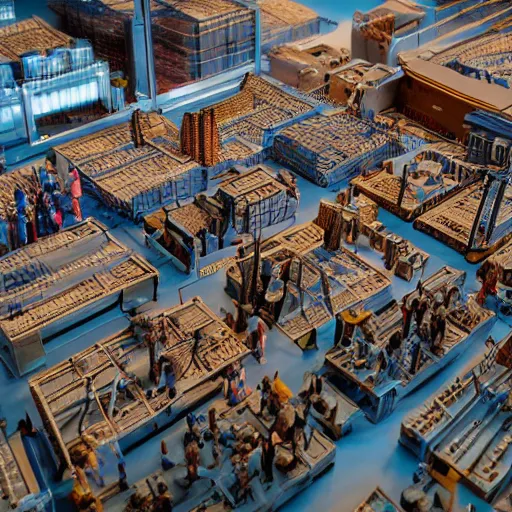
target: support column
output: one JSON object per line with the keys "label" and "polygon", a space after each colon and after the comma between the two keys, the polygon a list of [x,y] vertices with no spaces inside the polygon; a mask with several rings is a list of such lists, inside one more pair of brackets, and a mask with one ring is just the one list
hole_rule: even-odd
{"label": "support column", "polygon": [[500,183],[491,215],[489,221],[489,225],[486,234],[485,239],[488,244],[490,240],[494,231],[499,212],[501,205],[508,183],[508,179],[503,179]]}
{"label": "support column", "polygon": [[134,5],[134,17],[132,23],[132,62],[135,75],[135,91],[140,96],[146,96],[151,102],[151,109],[156,110],[157,106],[156,101],[156,80],[152,38],[151,15],[150,0],[135,0]]}
{"label": "support column", "polygon": [[256,3],[254,7],[255,13],[255,74],[259,76],[261,73],[261,14],[259,6]]}
{"label": "support column", "polygon": [[479,225],[483,210],[488,197],[489,191],[491,186],[494,181],[494,177],[493,177],[488,174],[485,179],[484,185],[484,189],[480,203],[477,210],[477,213],[474,220],[469,239],[467,249],[468,251],[472,249],[476,235]]}
{"label": "support column", "polygon": [[146,58],[146,62],[150,96],[151,100],[151,106],[152,110],[157,110],[157,94],[156,77],[152,38],[151,11],[150,0],[142,0],[144,20],[145,36]]}
{"label": "support column", "polygon": [[256,0],[240,0],[240,4],[241,3],[248,8],[253,10],[255,14],[255,50],[254,57],[255,67],[254,71],[255,75],[261,75],[261,14],[259,6]]}

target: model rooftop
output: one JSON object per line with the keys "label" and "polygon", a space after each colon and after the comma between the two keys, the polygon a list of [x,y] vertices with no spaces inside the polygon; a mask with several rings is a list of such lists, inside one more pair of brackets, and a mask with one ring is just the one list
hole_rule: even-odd
{"label": "model rooftop", "polygon": [[[204,21],[212,18],[230,14],[242,10],[248,10],[242,4],[231,0],[151,0],[150,4],[152,12],[158,14],[160,13],[167,14],[174,11],[188,18],[199,21]],[[134,10],[134,0],[101,0],[104,5],[114,10],[132,14]]]}
{"label": "model rooftop", "polygon": [[73,39],[69,36],[55,29],[38,17],[34,17],[0,28],[0,57],[4,57],[13,61],[20,61],[23,56],[30,52],[35,52],[44,53],[49,50],[61,47],[69,47]]}

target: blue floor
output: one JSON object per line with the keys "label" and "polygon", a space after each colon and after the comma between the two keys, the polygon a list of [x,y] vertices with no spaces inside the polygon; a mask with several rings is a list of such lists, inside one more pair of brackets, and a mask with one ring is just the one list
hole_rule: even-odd
{"label": "blue floor", "polygon": [[[401,491],[411,483],[411,476],[417,465],[415,458],[398,444],[400,423],[407,414],[479,357],[484,352],[486,335],[482,334],[465,354],[420,389],[402,401],[392,415],[380,424],[374,426],[362,418],[349,436],[337,442],[336,463],[334,468],[287,505],[285,511],[351,511],[378,485],[398,501]],[[215,312],[231,303],[223,290],[225,276],[222,271],[199,282],[181,274],[144,246],[143,236],[140,228],[102,208],[92,198],[86,198],[84,206],[85,214],[93,214],[112,228],[113,234],[126,244],[146,257],[159,268],[161,275],[158,303],[149,306],[161,308],[177,304],[181,287],[184,299],[200,294]],[[285,337],[274,329],[270,332],[267,349],[267,364],[262,367],[249,358],[246,365],[249,384],[254,387],[265,374],[272,375],[278,368],[282,378],[295,391],[299,389],[304,371],[320,367],[326,350],[332,346],[335,325],[331,322],[322,328],[319,334],[319,351],[303,353]],[[47,344],[49,365],[54,365],[126,326],[128,321],[116,309]],[[467,291],[478,290],[475,274],[478,267],[468,264],[462,256],[431,238],[414,230],[412,226],[381,210],[380,218],[390,229],[407,238],[431,255],[424,275],[429,275],[445,264],[467,271]],[[40,422],[25,379],[13,380],[0,368],[1,414],[7,417],[10,433],[16,428],[17,421],[28,411],[36,424]],[[159,467],[159,439],[171,437],[168,430],[127,456],[127,470],[129,481],[134,482]],[[338,21],[350,18],[355,9],[366,10],[379,4],[376,0],[301,0],[323,16]],[[296,222],[301,223],[315,218],[320,198],[335,199],[335,192],[319,188],[299,177],[302,200]],[[34,13],[52,22],[56,19],[46,7],[44,0],[17,0],[16,7],[19,19]],[[459,488],[458,499],[460,507],[472,501],[477,507],[478,512],[486,512],[492,508],[478,500],[464,488]],[[416,280],[409,283],[393,277],[393,294],[397,299],[416,286]],[[361,245],[358,252],[379,268],[383,268],[380,255]],[[500,319],[492,329],[493,336],[499,340],[511,329]],[[108,476],[113,480],[116,471],[111,471]]]}
{"label": "blue floor", "polygon": [[[403,400],[391,416],[376,426],[363,419],[358,422],[350,435],[337,442],[336,464],[334,468],[291,502],[285,510],[310,511],[312,502],[320,510],[350,511],[378,484],[398,501],[402,489],[410,484],[417,461],[397,443],[402,418],[484,352],[485,332],[462,357],[415,393]],[[215,312],[219,312],[221,306],[229,307],[230,302],[223,290],[226,275],[222,271],[199,282],[180,273],[144,246],[141,229],[102,208],[91,198],[86,198],[84,206],[85,214],[93,214],[112,228],[113,233],[125,243],[148,258],[162,272],[158,304],[151,303],[148,307],[168,307],[177,303],[180,287],[184,300],[199,294]],[[326,350],[333,344],[334,323],[330,322],[319,331],[319,351],[304,353],[275,329],[270,332],[267,349],[267,365],[259,366],[252,358],[247,361],[247,372],[249,384],[254,387],[265,374],[272,375],[278,368],[282,377],[295,392],[299,389],[304,371],[321,367]],[[126,326],[128,321],[115,309],[47,344],[49,366],[53,365]],[[467,271],[467,291],[476,291],[478,287],[475,276],[477,267],[466,262],[462,256],[429,237],[414,230],[412,226],[382,210],[379,217],[389,228],[407,238],[431,255],[424,275],[429,275],[445,264]],[[19,419],[28,411],[36,423],[40,423],[26,383],[26,379],[14,380],[0,370],[0,381],[2,414],[8,418],[8,430],[13,432]],[[171,429],[127,455],[128,478],[132,483],[158,468],[160,439],[170,437]],[[302,199],[296,222],[301,223],[315,218],[320,198],[335,199],[335,192],[319,188],[303,179],[298,179]],[[393,294],[397,299],[416,286],[416,279],[410,283],[393,277]],[[380,256],[363,244],[358,248],[360,254],[379,268],[384,268]],[[477,500],[462,487],[458,495],[462,503],[474,502],[482,512],[491,508]],[[496,339],[501,339],[510,328],[500,319],[491,330]],[[115,469],[110,472],[110,480],[115,478]],[[288,221],[282,227],[287,227],[292,223]]]}

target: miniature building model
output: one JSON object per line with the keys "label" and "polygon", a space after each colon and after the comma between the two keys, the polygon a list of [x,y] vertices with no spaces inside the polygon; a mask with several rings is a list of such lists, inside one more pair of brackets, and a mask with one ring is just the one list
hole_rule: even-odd
{"label": "miniature building model", "polygon": [[272,47],[314,36],[320,32],[320,26],[323,20],[321,20],[315,11],[298,2],[287,0],[255,0],[260,11],[261,21],[261,26],[262,52],[267,53]]}
{"label": "miniature building model", "polygon": [[238,235],[245,234],[258,235],[263,228],[280,223],[294,216],[299,204],[299,192],[293,176],[285,171],[281,171],[275,178],[266,166],[258,166],[226,179],[221,182],[214,196],[210,197],[201,194],[196,197],[193,203],[172,209],[167,209],[145,218],[146,233],[162,247],[176,266],[188,273],[196,267],[196,258],[204,256],[224,247],[229,241],[228,235],[234,233]]}
{"label": "miniature building model", "polygon": [[350,58],[348,50],[344,49],[338,50],[323,44],[309,48],[302,49],[292,46],[283,46],[275,47],[269,52],[270,68],[270,73],[273,78],[304,91],[310,91],[325,84],[327,78],[332,70],[346,64]]}
{"label": "miniature building model", "polygon": [[512,305],[512,241],[508,241],[504,246],[491,256],[486,259],[477,273],[482,282],[481,296],[484,301],[488,293],[496,294],[501,305],[501,311],[508,314]]}
{"label": "miniature building model", "polygon": [[54,148],[57,158],[57,168],[60,174],[65,176],[69,165],[75,166],[84,178],[93,184],[106,204],[135,219],[141,215],[170,202],[191,197],[207,188],[207,171],[189,157],[181,153],[179,147],[179,132],[172,122],[155,113],[145,114],[137,111],[132,114],[131,122],[124,123]]}
{"label": "miniature building model", "polygon": [[[163,93],[176,86],[213,75],[255,61],[255,11],[234,0],[152,0],[150,4],[152,22],[151,26],[158,93]],[[108,61],[114,71],[121,70],[130,78],[131,88],[134,92],[136,80],[146,72],[140,68],[138,54],[143,44],[142,14],[138,2],[121,0],[95,0],[89,3],[78,0],[50,0],[49,6],[62,16],[65,28],[71,34],[91,40],[97,54]]]}
{"label": "miniature building model", "polygon": [[43,342],[82,320],[118,304],[127,311],[147,301],[155,300],[159,272],[138,255],[133,253],[111,236],[103,225],[94,219],[88,220],[49,236],[0,258],[0,341],[8,356],[4,360],[14,373],[23,375],[44,363],[45,357]]}
{"label": "miniature building model", "polygon": [[[320,106],[318,102],[310,98],[304,97],[290,88],[284,89],[270,79],[247,74],[242,83],[240,92],[234,96],[214,105],[202,109],[198,112],[184,114],[181,130],[181,150],[203,165],[216,166],[217,171],[223,170],[245,158],[262,154],[262,149],[271,147],[276,132],[300,119],[313,115]],[[250,164],[248,159],[249,165],[259,164],[259,160]],[[227,156],[222,151],[226,148]]]}
{"label": "miniature building model", "polygon": [[506,168],[512,154],[512,119],[508,116],[504,116],[494,113],[480,110],[476,110],[465,117],[465,127],[469,132],[467,135],[467,159],[469,162],[485,166],[489,166],[501,168]]}
{"label": "miniature building model", "polygon": [[[351,312],[347,311],[338,316],[335,345],[326,355],[326,363],[340,382],[342,391],[359,404],[371,421],[377,422],[389,415],[399,400],[460,355],[470,342],[494,317],[494,313],[482,307],[471,297],[466,304],[461,301],[465,273],[449,267],[444,267],[423,282],[420,291],[416,290],[403,299],[407,315],[403,313],[397,302],[393,301],[372,316],[359,313],[354,319]],[[438,332],[432,329],[427,337],[423,336],[424,323],[441,314],[445,321],[445,327],[440,337]],[[422,300],[431,314],[412,318],[413,311],[419,312]]]}
{"label": "miniature building model", "polygon": [[450,196],[471,184],[482,179],[486,172],[486,168],[466,161],[466,150],[464,146],[447,142],[438,142],[424,145],[417,149],[398,157],[383,162],[383,170],[377,170],[355,178],[352,183],[360,191],[394,214],[406,220],[412,220]]}
{"label": "miniature building model", "polygon": [[388,230],[384,224],[378,220],[378,205],[362,194],[343,205],[325,200],[321,200],[318,215],[315,221],[324,231],[325,249],[334,250],[341,248],[343,242],[350,244],[356,244],[360,235],[367,237],[371,248],[383,254],[384,265],[387,270],[408,281],[413,278],[415,271],[423,269],[429,257],[429,254],[417,248],[410,242],[404,238]]}
{"label": "miniature building model", "polygon": [[484,178],[465,188],[454,196],[416,219],[414,227],[428,233],[466,255],[467,260],[478,261],[497,250],[507,239],[511,229],[510,213],[511,203],[510,175],[512,136],[511,123],[508,117],[478,111],[466,116],[471,130],[468,137],[468,145],[467,160],[485,168]]}
{"label": "miniature building model", "polygon": [[[220,389],[223,382],[221,374],[230,365],[241,360],[250,352],[234,334],[198,297],[164,311],[134,317],[130,327],[77,354],[68,360],[32,378],[29,382],[30,389],[59,461],[71,470],[76,462],[75,454],[81,442],[78,427],[79,418],[76,414],[69,422],[70,413],[78,411],[88,400],[91,413],[84,419],[82,435],[91,435],[100,445],[117,442],[122,450],[126,450],[152,433],[172,422],[178,416]],[[169,366],[176,377],[174,396],[164,387],[158,388],[151,376],[154,365],[158,360]],[[123,378],[127,391],[120,390],[117,385]],[[93,401],[88,398],[91,393],[95,396]]]}
{"label": "miniature building model", "polygon": [[483,182],[480,181],[468,187],[415,220],[414,227],[431,235],[464,254],[469,261],[476,262],[497,250],[507,237],[510,232],[510,222],[512,210],[511,190],[506,177],[501,172],[488,174]]}
{"label": "miniature building model", "polygon": [[[280,329],[303,349],[308,349],[316,345],[316,330],[339,312],[349,308],[378,305],[383,302],[391,284],[388,278],[365,262],[355,254],[345,248],[335,251],[329,251],[323,248],[324,240],[324,230],[314,223],[310,222],[289,229],[266,240],[261,245],[260,252],[261,268],[272,267],[271,271],[264,272],[268,277],[277,271],[283,284],[279,299],[270,304],[269,318],[275,322]],[[227,293],[244,305],[254,294],[247,285],[246,281],[253,279],[255,253],[246,255],[240,262],[227,267]]]}
{"label": "miniature building model", "polygon": [[332,102],[342,105],[348,105],[352,110],[360,113],[362,117],[370,117],[394,106],[396,93],[403,73],[399,68],[395,68],[380,64],[373,65],[365,61],[357,59],[342,67],[329,73],[328,92],[328,97]]}
{"label": "miniature building model", "polygon": [[509,334],[505,339],[489,348],[478,364],[468,372],[458,377],[441,391],[436,394],[403,421],[399,441],[423,460],[430,459],[432,463],[430,470],[433,476],[439,467],[448,467],[459,479],[479,496],[489,501],[510,481],[510,463],[512,456],[508,431],[512,416],[510,409],[511,383],[512,339]]}
{"label": "miniature building model", "polygon": [[437,45],[433,41],[445,39],[454,43],[484,32],[491,26],[507,18],[509,3],[505,0],[492,0],[488,2],[469,2],[462,0],[451,2],[444,0],[436,0],[424,7],[408,0],[389,0],[365,13],[356,11],[353,17],[352,40],[352,50],[353,58],[360,58],[373,62],[379,62],[390,65],[397,65],[398,54]]}
{"label": "miniature building model", "polygon": [[506,27],[504,31],[495,32],[479,36],[443,49],[438,53],[434,50],[430,50],[434,56],[428,60],[434,63],[439,64],[454,70],[465,76],[496,84],[509,89],[512,85],[512,36],[511,27]]}
{"label": "miniature building model", "polygon": [[309,411],[311,415],[329,437],[337,440],[349,434],[357,420],[363,414],[359,406],[340,391],[326,379],[321,376],[311,372],[305,372],[303,383],[299,391],[298,396],[305,404],[309,404],[310,408]]}
{"label": "miniature building model", "polygon": [[2,498],[10,509],[19,510],[32,510],[37,506],[42,508],[50,502],[51,498],[51,494],[46,490],[40,488],[36,478],[28,460],[20,433],[18,432],[9,437],[6,436],[4,426],[0,431],[0,490],[2,493]]}
{"label": "miniature building model", "polygon": [[273,153],[275,158],[296,172],[322,187],[328,187],[357,174],[363,169],[378,165],[385,160],[398,155],[402,152],[400,144],[384,127],[380,127],[375,123],[357,118],[343,111],[334,111],[300,121],[280,131],[274,140]]}
{"label": "miniature building model", "polygon": [[[474,37],[475,31],[471,32],[461,40],[455,37],[442,38],[431,48],[422,51],[401,53],[399,61],[407,78],[401,82],[397,106],[402,112],[426,126],[453,139],[465,140],[465,117],[478,109],[510,117],[512,105],[512,92],[506,78],[509,74],[507,67],[510,52],[505,47],[510,38],[511,22],[510,5],[506,1],[503,6],[503,21],[495,20],[493,24],[484,20],[469,26],[492,27],[479,37]],[[483,4],[475,4],[474,9],[485,8],[501,2],[487,2]],[[478,49],[478,57],[472,57],[469,48]]]}
{"label": "miniature building model", "polygon": [[97,118],[111,111],[111,99],[108,63],[95,60],[93,50],[89,42],[84,40],[75,40],[55,29],[38,17],[33,18],[0,28],[0,88],[4,91],[0,99],[0,135],[2,142],[14,142],[28,138],[30,143],[39,139],[41,135],[50,134],[61,125],[71,125]]}
{"label": "miniature building model", "polygon": [[216,195],[219,201],[225,205],[234,228],[238,234],[247,233],[256,233],[263,228],[282,222],[293,216],[298,208],[299,193],[293,176],[285,171],[278,173],[276,178],[271,174],[269,169],[261,165],[238,176],[225,180],[220,184]]}
{"label": "miniature building model", "polygon": [[[158,486],[165,482],[166,488],[173,489],[172,506],[178,509],[194,512],[223,510],[227,512],[241,509],[247,512],[278,509],[326,473],[335,464],[335,445],[311,423],[301,404],[293,397],[283,397],[280,410],[270,413],[257,393],[252,393],[246,400],[232,407],[227,407],[223,401],[217,399],[208,410],[202,408],[196,417],[208,417],[208,422],[203,429],[208,429],[223,438],[228,436],[235,441],[228,449],[231,456],[219,457],[216,465],[215,481],[202,478],[189,489],[183,468],[188,459],[179,448],[173,452],[177,465],[165,471],[160,469],[140,480],[123,492],[108,496],[108,490],[104,494],[104,507],[115,512],[134,509],[133,505],[140,501],[149,506],[158,505]],[[225,455],[227,449],[212,436],[201,435],[201,448],[190,442],[190,430],[185,426],[174,429],[169,440],[173,448],[184,447],[199,454],[202,467],[213,465],[212,449],[216,444]],[[286,423],[286,419],[299,414],[307,425],[308,442],[303,442],[300,429]],[[280,436],[280,442],[272,446],[272,457],[267,459],[263,448],[274,432]],[[297,432],[297,443],[281,442],[287,433],[289,438]],[[247,468],[251,477],[249,481],[238,479],[239,475],[247,474]],[[245,501],[244,495],[245,490],[251,491],[249,500]],[[275,478],[265,481],[271,471]],[[253,467],[258,467],[257,473],[252,472]],[[271,386],[280,379],[276,378]]]}

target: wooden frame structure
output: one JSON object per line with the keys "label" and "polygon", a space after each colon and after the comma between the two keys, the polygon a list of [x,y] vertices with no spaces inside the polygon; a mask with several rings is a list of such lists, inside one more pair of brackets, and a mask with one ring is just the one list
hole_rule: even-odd
{"label": "wooden frame structure", "polygon": [[105,226],[93,219],[89,219],[15,251],[0,259],[0,342],[9,355],[8,365],[14,373],[24,375],[45,362],[43,342],[89,317],[117,304],[126,310],[134,308],[145,302],[156,299],[159,272],[144,259],[131,251],[110,235]]}
{"label": "wooden frame structure", "polygon": [[[389,289],[391,282],[385,275],[374,268],[357,255],[345,248],[335,251],[329,251],[324,248],[324,230],[312,221],[288,229],[268,239],[261,243],[260,258],[263,266],[267,262],[278,269],[286,284],[278,315],[274,319],[278,328],[303,349],[316,347],[316,330],[344,309],[380,302]],[[246,301],[243,295],[243,279],[255,279],[251,265],[255,255],[248,248],[240,264],[231,264],[227,269],[227,293],[238,300]],[[245,271],[249,268],[247,276],[242,277],[241,268]]]}
{"label": "wooden frame structure", "polygon": [[[401,340],[401,350],[398,358],[390,356],[382,366],[377,355],[381,351],[385,357],[386,348],[398,334],[401,338],[404,325],[404,316],[397,302],[393,301],[370,317],[364,330],[348,329],[343,314],[339,316],[335,337],[335,346],[326,353],[326,362],[329,369],[341,383],[341,390],[361,406],[369,419],[373,422],[377,423],[390,414],[400,399],[410,393],[460,355],[468,345],[495,317],[494,313],[478,305],[473,298],[466,304],[457,305],[447,308],[446,327],[442,343],[442,350],[436,353],[420,340],[417,341],[417,352],[408,343],[416,339],[416,334]],[[465,278],[465,273],[450,267],[444,267],[424,281],[422,285],[423,294],[433,299],[441,290],[456,291],[462,297],[461,291]],[[403,299],[409,302],[421,298],[417,290]],[[365,353],[367,343],[372,349]],[[367,356],[368,360],[364,365],[357,362],[364,361]],[[393,374],[387,373],[389,368],[393,369]]]}
{"label": "wooden frame structure", "polygon": [[512,379],[512,336],[508,335],[498,343],[489,347],[476,366],[459,376],[455,380],[431,397],[404,420],[401,425],[400,442],[422,460],[430,462],[433,472],[438,467],[449,467],[455,478],[460,480],[481,498],[490,501],[508,485],[512,476],[510,466],[512,455],[507,427],[512,421],[512,415],[508,406]]}
{"label": "wooden frame structure", "polygon": [[383,170],[371,172],[353,179],[352,184],[361,192],[392,213],[407,221],[411,221],[474,182],[481,180],[485,176],[486,168],[465,161],[466,155],[465,149],[462,145],[446,142],[438,142],[424,145],[417,149],[383,163]]}
{"label": "wooden frame structure", "polygon": [[300,121],[280,131],[274,140],[273,153],[275,159],[321,187],[329,187],[354,176],[364,169],[374,167],[389,159],[402,153],[402,148],[398,141],[387,129],[372,122],[357,118],[346,112],[337,110]]}
{"label": "wooden frame structure", "polygon": [[[100,445],[118,442],[122,450],[127,450],[166,426],[182,413],[222,387],[222,372],[230,365],[239,361],[250,353],[246,347],[222,321],[197,296],[182,305],[134,318],[130,327],[103,340],[66,361],[30,379],[29,384],[32,395],[60,461],[72,470],[72,449],[80,443],[80,434],[90,434]],[[163,339],[160,352],[172,365],[176,378],[176,395],[172,399],[165,388],[156,389],[148,377],[154,355],[151,339]],[[121,378],[127,383],[128,394],[121,398],[117,386]],[[92,413],[86,419],[83,414],[84,408]]]}
{"label": "wooden frame structure", "polygon": [[192,197],[207,188],[208,171],[180,151],[179,131],[171,121],[155,113],[146,114],[135,110],[130,122],[126,122],[54,148],[57,158],[57,168],[61,176],[67,176],[68,165],[75,166],[83,177],[92,184],[106,204],[136,220],[141,215],[171,202]]}

